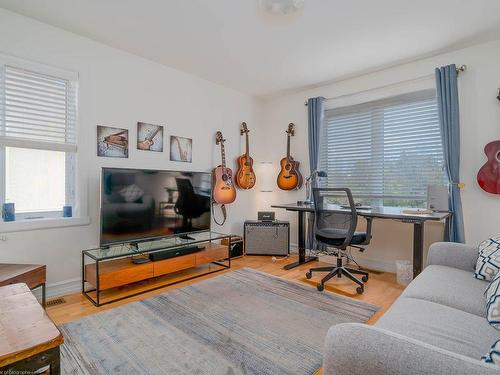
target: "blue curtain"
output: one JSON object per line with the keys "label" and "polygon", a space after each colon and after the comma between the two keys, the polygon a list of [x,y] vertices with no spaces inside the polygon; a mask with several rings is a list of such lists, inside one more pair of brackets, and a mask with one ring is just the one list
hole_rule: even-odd
{"label": "blue curtain", "polygon": [[456,66],[453,64],[435,69],[438,107],[443,148],[445,169],[451,186],[450,193],[449,204],[452,215],[451,219],[447,223],[445,231],[445,241],[465,243],[465,238],[461,198],[459,186],[460,148],[460,136],[459,105],[457,81],[457,73]]}
{"label": "blue curtain", "polygon": [[[318,169],[319,141],[324,111],[323,103],[325,99],[322,97],[317,97],[308,99],[308,143],[309,155],[310,173]],[[313,230],[314,228],[314,214],[309,215],[308,223],[307,240],[309,249],[316,247],[315,243]]]}

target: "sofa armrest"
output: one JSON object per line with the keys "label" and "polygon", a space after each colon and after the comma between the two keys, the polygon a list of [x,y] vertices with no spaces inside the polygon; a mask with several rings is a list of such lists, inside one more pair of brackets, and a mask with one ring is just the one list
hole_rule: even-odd
{"label": "sofa armrest", "polygon": [[338,324],[331,328],[327,334],[324,351],[323,374],[328,375],[350,374],[355,375],[390,375],[403,374],[407,375],[436,374],[446,375],[498,374],[499,367],[455,353],[373,326],[356,323]]}
{"label": "sofa armrest", "polygon": [[478,257],[478,249],[474,246],[450,242],[438,242],[430,245],[427,261],[427,265],[442,265],[469,271],[474,271]]}

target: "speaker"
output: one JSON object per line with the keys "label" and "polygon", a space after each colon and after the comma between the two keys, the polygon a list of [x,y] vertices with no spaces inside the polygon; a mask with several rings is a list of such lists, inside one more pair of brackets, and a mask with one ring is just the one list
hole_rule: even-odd
{"label": "speaker", "polygon": [[[233,258],[237,258],[242,256],[244,252],[243,242],[243,238],[238,236],[232,236],[231,240],[230,257]],[[229,242],[227,239],[223,239],[221,242],[222,245],[226,245],[227,246]]]}
{"label": "speaker", "polygon": [[248,255],[266,255],[287,256],[289,253],[289,236],[290,238],[289,222],[279,221],[270,222],[262,221],[245,221],[244,226],[244,235],[245,253]]}
{"label": "speaker", "polygon": [[271,211],[258,211],[258,220],[261,221],[274,221],[275,219],[275,212]]}
{"label": "speaker", "polygon": [[444,185],[429,185],[427,189],[427,208],[432,210],[440,212],[445,212],[449,211],[449,191],[448,186]]}

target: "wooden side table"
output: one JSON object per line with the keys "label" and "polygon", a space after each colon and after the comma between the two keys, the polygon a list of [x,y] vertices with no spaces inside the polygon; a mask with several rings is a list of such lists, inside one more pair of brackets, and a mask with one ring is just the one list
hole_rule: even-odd
{"label": "wooden side table", "polygon": [[23,283],[27,284],[28,288],[32,290],[41,287],[42,289],[42,307],[46,307],[46,265],[18,264],[10,264],[0,263],[0,286],[9,285],[19,283]]}
{"label": "wooden side table", "polygon": [[0,287],[0,373],[31,373],[50,365],[50,375],[60,375],[60,346],[64,341],[63,336],[48,316],[26,284],[14,284]]}

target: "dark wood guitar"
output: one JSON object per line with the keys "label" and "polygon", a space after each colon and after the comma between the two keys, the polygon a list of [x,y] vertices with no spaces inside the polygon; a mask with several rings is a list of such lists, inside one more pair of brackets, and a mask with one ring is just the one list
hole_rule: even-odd
{"label": "dark wood guitar", "polygon": [[500,194],[500,139],[489,143],[485,146],[484,151],[488,159],[488,160],[480,169],[477,175],[477,180],[480,187],[487,192],[494,194]]}
{"label": "dark wood guitar", "polygon": [[127,134],[128,130],[125,130],[118,132],[105,137],[104,139],[104,143],[108,146],[115,147],[126,150],[128,146],[128,141],[127,137],[123,136],[123,134]]}
{"label": "dark wood guitar", "polygon": [[147,136],[146,136],[144,140],[140,142],[138,142],[137,148],[140,150],[150,150],[151,146],[155,143],[154,142],[153,140],[156,135],[161,129],[161,127],[158,127],[153,131]]}
{"label": "dark wood guitar", "polygon": [[299,162],[294,160],[290,153],[290,140],[293,135],[294,137],[294,124],[290,123],[286,132],[287,136],[287,153],[285,158],[281,159],[280,163],[281,169],[277,178],[277,184],[280,189],[285,190],[291,190],[298,189],[302,186],[303,180],[302,176],[299,170]]}
{"label": "dark wood guitar", "polygon": [[238,158],[237,162],[238,164],[238,168],[235,181],[238,187],[242,189],[250,189],[254,187],[256,181],[256,177],[253,168],[253,160],[249,154],[249,131],[245,122],[242,122],[241,127],[240,134],[245,135],[246,139],[246,152]]}
{"label": "dark wood guitar", "polygon": [[217,130],[216,137],[216,144],[221,146],[221,156],[222,164],[213,169],[212,173],[213,183],[213,200],[218,203],[222,205],[228,204],[233,202],[236,198],[236,190],[232,180],[232,170],[226,167],[224,140],[221,132]]}

